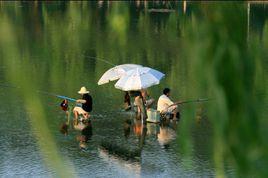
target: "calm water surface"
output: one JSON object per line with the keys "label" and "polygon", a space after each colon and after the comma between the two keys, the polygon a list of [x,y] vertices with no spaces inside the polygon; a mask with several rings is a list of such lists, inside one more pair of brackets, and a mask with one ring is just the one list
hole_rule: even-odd
{"label": "calm water surface", "polygon": [[[64,164],[74,168],[70,171],[80,177],[213,177],[215,173],[212,150],[212,128],[206,116],[207,107],[206,103],[183,106],[181,120],[189,119],[194,120],[191,130],[193,141],[192,154],[188,160],[184,157],[179,140],[184,133],[180,132],[180,123],[173,123],[166,127],[161,127],[156,124],[148,124],[145,138],[142,138],[141,133],[136,128],[141,129],[139,123],[132,121],[130,136],[125,139],[124,132],[124,121],[135,117],[129,113],[122,111],[124,93],[114,88],[113,83],[101,86],[96,85],[98,80],[104,72],[114,64],[135,63],[154,68],[159,70],[166,74],[160,85],[152,87],[149,91],[152,97],[157,99],[165,85],[173,89],[172,98],[182,100],[208,96],[198,96],[194,94],[189,98],[187,91],[187,86],[197,87],[196,82],[187,73],[192,69],[187,68],[189,61],[181,56],[181,42],[184,32],[184,23],[191,21],[192,13],[199,13],[203,7],[201,3],[188,3],[187,10],[183,13],[183,3],[170,3],[174,11],[167,13],[149,13],[147,8],[153,8],[154,4],[140,4],[119,2],[106,3],[70,2],[42,2],[38,3],[18,2],[1,2],[0,7],[0,44],[0,84],[0,96],[1,100],[0,105],[0,177],[40,177],[55,176],[53,163],[47,160],[51,151],[42,149],[42,144],[45,145],[47,137],[53,140],[60,156],[67,160]],[[93,135],[86,150],[80,150],[76,138],[79,132],[72,129],[67,137],[58,132],[60,124],[66,120],[65,114],[59,108],[60,99],[48,94],[41,94],[38,90],[64,95],[75,98],[80,97],[77,93],[81,86],[86,86],[91,92],[94,102],[92,117]],[[109,139],[120,146],[135,147],[142,146],[141,161],[127,161],[115,155],[108,154],[99,146],[102,139]],[[250,24],[250,32],[259,31],[261,23]],[[197,111],[190,117],[183,115],[188,108],[193,108]],[[230,164],[225,167],[229,175],[234,175],[234,167]],[[256,20],[261,22],[265,17]],[[145,139],[144,144],[140,139]]]}

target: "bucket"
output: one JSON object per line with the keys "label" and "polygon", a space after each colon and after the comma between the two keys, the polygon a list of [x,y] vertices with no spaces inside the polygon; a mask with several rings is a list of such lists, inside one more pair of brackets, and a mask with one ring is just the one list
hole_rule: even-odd
{"label": "bucket", "polygon": [[152,109],[149,109],[148,108],[147,113],[148,119],[147,117],[147,122],[151,122],[156,123],[160,122],[160,112],[156,110]]}

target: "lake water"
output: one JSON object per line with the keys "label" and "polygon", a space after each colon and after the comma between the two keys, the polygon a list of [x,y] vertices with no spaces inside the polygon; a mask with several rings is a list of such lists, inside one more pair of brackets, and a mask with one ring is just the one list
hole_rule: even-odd
{"label": "lake water", "polygon": [[[158,70],[166,74],[164,78],[159,85],[149,88],[149,93],[153,98],[158,99],[164,87],[171,87],[173,100],[182,100],[211,97],[207,92],[202,95],[189,94],[189,87],[198,89],[198,77],[191,76],[191,61],[183,57],[184,51],[182,42],[186,33],[184,27],[193,20],[193,14],[201,14],[197,21],[202,21],[202,15],[207,3],[190,3],[184,4],[180,2],[157,3],[127,2],[56,2],[44,1],[42,2],[0,2],[0,121],[0,177],[59,177],[63,176],[92,177],[214,177],[216,173],[213,156],[213,128],[207,116],[207,103],[183,105],[181,120],[176,123],[171,123],[167,126],[161,126],[157,124],[147,124],[147,132],[134,118],[133,114],[123,111],[123,92],[114,88],[114,82],[104,85],[98,86],[97,82],[103,73],[114,65],[129,63],[141,64]],[[52,94],[57,94],[79,99],[77,92],[81,86],[86,86],[90,91],[94,102],[92,115],[93,135],[87,146],[87,150],[81,150],[76,138],[80,133],[70,128],[68,137],[63,135],[59,132],[60,124],[66,121],[65,113],[59,107],[61,100]],[[142,148],[140,160],[126,160],[114,154],[109,154],[99,146],[102,140],[108,140],[122,147],[138,147]],[[248,37],[256,35],[263,41],[263,30],[267,20],[267,15],[258,15],[256,8],[267,8],[267,6],[260,5],[251,7],[249,18]],[[187,152],[182,151],[185,146],[180,140],[185,134],[180,128],[182,120],[193,120],[190,129],[192,145]],[[225,164],[225,171],[227,176],[235,176],[236,169],[231,162]],[[126,119],[132,119],[129,138],[124,137],[124,123]],[[149,9],[164,8],[173,9],[169,12],[150,12]],[[244,12],[248,11],[246,3],[240,3],[244,8]],[[191,109],[197,112],[190,114],[183,114]],[[267,72],[267,64],[261,67]]]}

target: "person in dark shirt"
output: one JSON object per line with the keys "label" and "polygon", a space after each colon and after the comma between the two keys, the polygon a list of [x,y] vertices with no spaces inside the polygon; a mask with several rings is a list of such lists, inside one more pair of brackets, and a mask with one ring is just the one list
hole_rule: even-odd
{"label": "person in dark shirt", "polygon": [[79,104],[81,105],[76,106],[73,110],[75,117],[74,124],[77,125],[78,123],[78,117],[79,115],[83,115],[84,119],[88,119],[90,116],[89,112],[93,111],[92,110],[92,98],[89,94],[89,92],[85,87],[81,87],[80,91],[77,92],[82,95],[82,99],[79,99],[75,101]]}
{"label": "person in dark shirt", "polygon": [[91,97],[88,93],[84,94],[83,93],[82,100],[84,100],[87,102],[83,103],[82,104],[83,111],[84,110],[87,112],[91,112],[92,110],[92,97]]}

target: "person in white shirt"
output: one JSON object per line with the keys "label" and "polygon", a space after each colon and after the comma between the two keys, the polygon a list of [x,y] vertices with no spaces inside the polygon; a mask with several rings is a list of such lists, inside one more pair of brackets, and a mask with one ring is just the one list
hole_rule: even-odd
{"label": "person in white shirt", "polygon": [[176,118],[178,112],[178,108],[177,110],[178,106],[175,103],[171,101],[169,97],[170,95],[170,90],[169,88],[165,88],[163,91],[163,95],[160,96],[158,100],[157,106],[157,110],[162,114],[171,114],[173,115],[173,119],[177,119]]}

